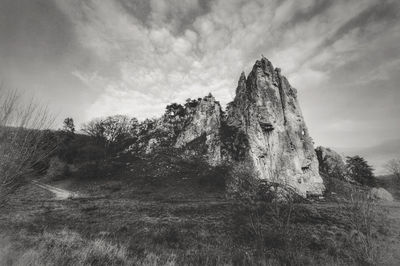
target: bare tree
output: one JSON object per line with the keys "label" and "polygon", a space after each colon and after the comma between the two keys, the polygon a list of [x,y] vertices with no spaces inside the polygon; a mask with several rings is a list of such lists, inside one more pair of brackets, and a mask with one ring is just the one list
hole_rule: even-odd
{"label": "bare tree", "polygon": [[28,177],[33,173],[36,166],[56,149],[57,143],[49,140],[48,135],[49,131],[44,130],[50,127],[54,120],[49,114],[47,108],[40,105],[33,99],[28,100],[20,95],[16,90],[10,90],[0,87],[0,207],[4,206],[10,196],[18,187],[26,182]]}
{"label": "bare tree", "polygon": [[392,174],[396,177],[397,181],[400,181],[400,159],[393,159],[391,160],[385,164],[385,167],[387,171],[391,174]]}
{"label": "bare tree", "polygon": [[98,142],[103,143],[106,151],[108,151],[112,145],[122,143],[133,134],[137,131],[138,123],[137,119],[134,118],[130,119],[129,117],[121,115],[114,115],[116,116],[111,116],[101,119],[95,119],[87,123],[82,126],[82,131],[92,137],[98,140]]}
{"label": "bare tree", "polygon": [[94,119],[89,122],[84,124],[83,123],[81,130],[88,135],[98,140],[104,140],[105,138],[105,131],[104,127],[102,123],[103,123],[101,119]]}

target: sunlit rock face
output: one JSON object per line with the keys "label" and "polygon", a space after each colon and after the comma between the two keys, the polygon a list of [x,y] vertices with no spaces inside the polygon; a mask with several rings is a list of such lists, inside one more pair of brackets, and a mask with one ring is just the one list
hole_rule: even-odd
{"label": "sunlit rock face", "polygon": [[281,74],[279,69],[275,69],[269,60],[263,58],[257,61],[247,78],[242,74],[239,80],[234,101],[227,106],[227,125],[238,128],[247,137],[248,147],[247,156],[253,164],[256,173],[258,178],[287,185],[295,189],[300,195],[315,194],[322,194],[324,187],[322,179],[319,174],[317,158],[314,149],[312,140],[308,132],[297,98],[297,92]]}
{"label": "sunlit rock face", "polygon": [[176,142],[175,147],[180,148],[197,139],[205,135],[205,142],[207,149],[207,162],[212,165],[217,165],[221,164],[221,144],[220,139],[221,117],[221,106],[210,93],[210,95],[202,98],[196,108],[190,121],[188,121],[187,125],[179,135]]}

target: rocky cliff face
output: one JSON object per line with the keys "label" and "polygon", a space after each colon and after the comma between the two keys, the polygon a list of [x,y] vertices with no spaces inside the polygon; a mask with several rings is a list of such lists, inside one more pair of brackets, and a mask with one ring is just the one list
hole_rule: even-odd
{"label": "rocky cliff face", "polygon": [[312,194],[322,194],[324,186],[318,170],[318,163],[313,146],[313,142],[309,134],[297,100],[297,92],[281,74],[279,69],[275,69],[269,60],[264,57],[257,61],[247,78],[242,74],[239,80],[235,100],[228,106],[227,124],[238,128],[247,135],[249,148],[248,155],[253,163],[258,178],[291,186],[301,195]]}
{"label": "rocky cliff face", "polygon": [[317,157],[319,162],[319,166],[320,172],[325,173],[331,176],[340,177],[344,177],[345,175],[345,162],[341,155],[329,148],[325,148],[325,147],[320,146],[315,149]]}
{"label": "rocky cliff face", "polygon": [[312,140],[309,134],[297,100],[297,92],[281,74],[279,69],[275,69],[269,60],[263,58],[257,61],[247,78],[243,72],[240,77],[234,101],[228,105],[225,116],[221,117],[221,110],[214,98],[210,96],[202,100],[198,106],[191,122],[187,125],[179,136],[175,146],[181,147],[205,134],[208,154],[208,162],[214,165],[219,164],[225,160],[231,161],[244,160],[251,161],[258,178],[264,180],[283,184],[292,187],[302,196],[309,194],[322,194],[324,187],[323,182],[319,174],[318,161],[314,149]]}
{"label": "rocky cliff face", "polygon": [[187,125],[184,130],[179,135],[176,142],[175,147],[180,148],[200,137],[205,136],[205,142],[207,149],[207,162],[212,165],[217,165],[221,163],[221,143],[220,139],[221,117],[221,109],[220,105],[211,94],[201,99],[197,106],[191,119],[187,123]]}

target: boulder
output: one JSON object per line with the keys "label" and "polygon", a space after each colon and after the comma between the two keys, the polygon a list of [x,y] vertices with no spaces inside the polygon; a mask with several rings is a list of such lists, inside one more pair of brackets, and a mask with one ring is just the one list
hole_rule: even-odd
{"label": "boulder", "polygon": [[386,201],[391,202],[394,200],[393,197],[390,192],[383,188],[372,188],[369,193],[369,197],[374,200],[379,201]]}
{"label": "boulder", "polygon": [[342,179],[346,181],[354,183],[355,181],[350,178],[346,175],[346,167],[344,158],[339,154],[335,151],[330,148],[327,148],[320,146],[315,149],[319,164],[319,171],[331,177]]}

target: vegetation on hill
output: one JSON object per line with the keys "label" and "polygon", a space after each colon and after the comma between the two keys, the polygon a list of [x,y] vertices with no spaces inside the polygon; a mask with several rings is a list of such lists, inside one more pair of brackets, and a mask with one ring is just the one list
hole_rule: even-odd
{"label": "vegetation on hill", "polygon": [[[1,215],[0,224],[3,233],[8,236],[7,245],[2,249],[0,258],[7,260],[10,265],[26,264],[41,265],[56,263],[61,265],[251,265],[375,265],[387,256],[385,246],[386,238],[395,233],[383,218],[382,211],[364,197],[363,190],[349,186],[349,191],[343,192],[346,198],[335,197],[326,202],[275,201],[271,198],[259,197],[251,192],[251,185],[243,181],[240,197],[225,197],[225,188],[234,176],[244,177],[249,174],[245,165],[234,169],[210,166],[198,158],[186,159],[167,149],[140,157],[127,153],[103,161],[98,176],[88,177],[81,169],[62,181],[53,182],[53,185],[60,186],[80,193],[84,197],[63,201],[48,201],[51,195],[37,187],[27,186],[20,188],[12,199],[10,208]],[[243,195],[244,190],[249,196]]]}

